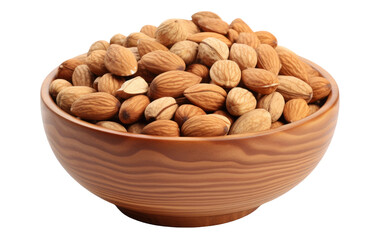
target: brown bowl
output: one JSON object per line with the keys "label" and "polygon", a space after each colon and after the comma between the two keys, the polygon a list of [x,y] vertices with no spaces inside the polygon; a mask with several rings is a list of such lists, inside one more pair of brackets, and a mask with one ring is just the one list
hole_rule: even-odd
{"label": "brown bowl", "polygon": [[44,128],[51,147],[57,158],[69,174],[84,187],[96,195],[118,207],[123,213],[132,218],[153,224],[171,226],[203,226],[219,224],[240,218],[250,213],[263,204],[283,194],[301,182],[315,167],[323,156],[329,145],[335,129],[339,107],[339,92],[336,82],[325,70],[313,63],[305,60],[331,82],[332,92],[321,109],[305,119],[271,130],[255,134],[251,134],[204,138],[196,137],[185,137],[177,138],[152,136],[119,132],[103,128],[78,119],[66,113],[57,106],[49,94],[49,84],[56,77],[57,69],[51,72],[43,82],[41,90],[41,108]]}

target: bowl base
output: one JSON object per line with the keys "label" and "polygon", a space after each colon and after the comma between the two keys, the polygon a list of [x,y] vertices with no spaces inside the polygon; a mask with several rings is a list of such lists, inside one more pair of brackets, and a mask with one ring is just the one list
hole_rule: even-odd
{"label": "bowl base", "polygon": [[147,223],[156,225],[176,227],[198,227],[215,225],[224,223],[236,220],[245,216],[251,213],[258,208],[258,207],[247,210],[226,214],[213,216],[189,217],[168,216],[164,215],[158,215],[139,212],[135,211],[125,208],[117,206],[120,211],[127,216],[136,220]]}

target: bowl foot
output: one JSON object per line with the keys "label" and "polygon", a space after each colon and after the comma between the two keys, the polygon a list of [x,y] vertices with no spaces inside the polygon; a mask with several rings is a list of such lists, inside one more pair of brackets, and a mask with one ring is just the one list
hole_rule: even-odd
{"label": "bowl foot", "polygon": [[147,223],[156,225],[176,227],[198,227],[215,225],[224,223],[236,220],[245,216],[251,213],[258,208],[258,207],[247,210],[226,214],[213,216],[189,217],[168,216],[164,215],[158,215],[139,212],[135,211],[125,208],[117,206],[118,209],[127,216],[136,220]]}

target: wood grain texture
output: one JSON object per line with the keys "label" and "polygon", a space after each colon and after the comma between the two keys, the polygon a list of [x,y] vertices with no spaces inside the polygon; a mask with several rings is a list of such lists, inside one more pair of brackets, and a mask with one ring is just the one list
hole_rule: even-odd
{"label": "wood grain texture", "polygon": [[55,69],[45,80],[41,89],[41,109],[45,131],[51,147],[57,158],[69,174],[84,187],[96,195],[118,206],[121,211],[135,219],[160,225],[177,226],[204,226],[228,222],[246,215],[261,205],[283,194],[301,182],[314,168],[323,156],[330,142],[336,126],[339,104],[339,91],[334,79],[322,68],[306,60],[310,64],[331,82],[333,90],[326,103],[320,110],[303,120],[261,133],[207,138],[192,138],[188,137],[176,138],[160,137],[127,133],[121,133],[94,125],[77,119],[59,109],[49,95],[49,84],[57,74]]}

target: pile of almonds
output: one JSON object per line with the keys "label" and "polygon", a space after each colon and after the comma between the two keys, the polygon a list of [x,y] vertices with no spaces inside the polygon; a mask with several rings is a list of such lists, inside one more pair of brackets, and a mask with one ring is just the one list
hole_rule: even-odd
{"label": "pile of almonds", "polygon": [[318,110],[325,101],[331,90],[330,83],[294,53],[286,48],[279,46],[275,36],[267,31],[253,31],[240,17],[228,24],[215,13],[204,11],[192,14],[192,20],[176,19],[166,20],[157,27],[150,25],[143,26],[139,32],[134,32],[127,36],[116,34],[108,41],[101,40],[93,43],[87,53],[63,62],[58,69],[57,78],[51,83],[49,91],[52,97],[61,109],[81,119],[100,126],[118,131],[163,136],[218,136],[258,132],[279,127],[285,124],[303,119]]}

